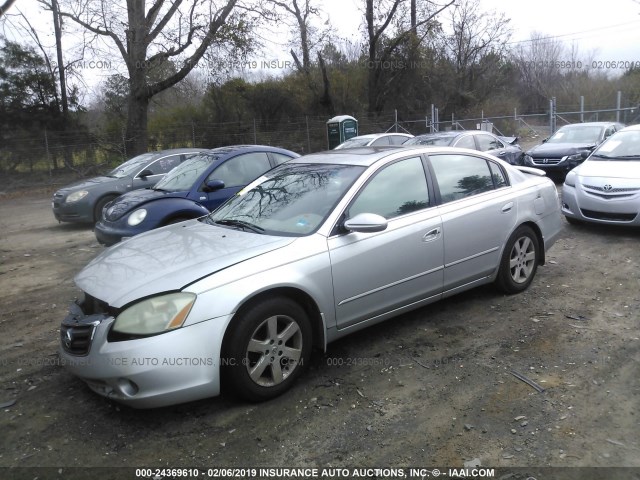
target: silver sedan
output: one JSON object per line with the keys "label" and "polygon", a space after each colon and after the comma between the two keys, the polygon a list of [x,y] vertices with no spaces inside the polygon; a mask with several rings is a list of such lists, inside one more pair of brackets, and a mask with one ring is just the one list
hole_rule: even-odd
{"label": "silver sedan", "polygon": [[570,223],[591,222],[597,223],[636,226],[640,226],[640,125],[634,125],[623,129],[612,135],[591,154],[588,159],[567,174],[562,192],[562,212]]}
{"label": "silver sedan", "polygon": [[482,284],[493,282],[507,294],[526,290],[562,227],[555,185],[538,170],[512,166],[492,156],[475,151],[445,147],[370,147],[312,154],[281,165],[263,175],[210,215],[141,234],[104,251],[75,277],[76,284],[85,293],[62,323],[60,355],[66,367],[97,393],[135,407],[156,407],[208,397],[227,391],[253,401],[269,399],[287,391],[309,363],[312,348],[325,349],[329,343],[352,332]]}

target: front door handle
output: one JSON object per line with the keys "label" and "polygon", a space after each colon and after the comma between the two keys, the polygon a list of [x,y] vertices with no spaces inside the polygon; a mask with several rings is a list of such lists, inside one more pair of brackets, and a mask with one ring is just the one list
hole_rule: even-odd
{"label": "front door handle", "polygon": [[514,203],[512,202],[510,202],[505,205],[501,208],[502,213],[507,213],[511,211],[514,205]]}
{"label": "front door handle", "polygon": [[439,238],[441,234],[441,227],[438,227],[424,234],[422,238],[423,242],[429,242],[435,240]]}

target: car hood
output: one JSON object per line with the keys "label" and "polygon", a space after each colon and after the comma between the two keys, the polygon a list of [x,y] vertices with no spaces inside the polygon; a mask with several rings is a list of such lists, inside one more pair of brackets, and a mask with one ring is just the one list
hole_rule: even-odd
{"label": "car hood", "polygon": [[105,184],[118,182],[123,181],[126,177],[119,178],[103,176],[98,176],[100,177],[96,177],[76,182],[59,189],[57,193],[70,193],[74,191],[81,190],[89,190]]}
{"label": "car hood", "polygon": [[109,221],[115,221],[135,209],[139,208],[146,203],[160,198],[179,197],[184,198],[188,192],[170,192],[158,190],[146,189],[132,191],[120,196],[111,203],[107,209],[105,218]]}
{"label": "car hood", "polygon": [[582,177],[620,178],[629,179],[640,179],[640,161],[605,161],[587,160],[575,169],[575,173]]}
{"label": "car hood", "polygon": [[574,154],[586,150],[591,149],[596,145],[592,143],[589,144],[585,143],[552,143],[554,144],[545,143],[537,146],[527,152],[528,155],[539,158],[540,157],[547,157],[556,158]]}
{"label": "car hood", "polygon": [[285,246],[294,241],[296,237],[280,237],[263,235],[210,225],[196,220],[191,220],[141,234],[107,249],[86,266],[75,278],[77,286],[92,296],[99,299],[116,308],[120,308],[136,300],[162,292],[177,291],[202,278],[236,264]]}

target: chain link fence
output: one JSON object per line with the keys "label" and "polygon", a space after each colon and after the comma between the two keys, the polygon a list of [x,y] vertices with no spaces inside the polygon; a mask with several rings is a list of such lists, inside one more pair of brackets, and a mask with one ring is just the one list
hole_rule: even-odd
{"label": "chain link fence", "polygon": [[[40,175],[40,182],[56,184],[56,177],[61,173],[72,174],[77,177],[93,176],[108,170],[131,156],[126,152],[124,131],[102,133],[80,132],[64,132],[44,130],[37,135],[16,134],[2,140],[0,147],[0,173],[1,177]],[[454,114],[447,120],[439,120],[437,108],[425,115],[417,114],[405,115],[398,111],[388,112],[373,118],[357,112],[346,112],[359,120],[359,134],[392,131],[410,133],[415,135],[436,131],[464,129],[485,129],[504,136],[515,136],[531,140],[548,136],[558,126],[585,121],[618,121],[628,124],[640,122],[638,106],[617,106],[613,108],[586,111],[582,109],[566,112],[554,112],[552,104],[547,112],[522,115],[515,110],[510,114],[496,116],[470,115],[458,119]],[[257,119],[239,122],[207,123],[196,122],[165,125],[162,130],[150,129],[149,134],[149,150],[183,147],[203,147],[208,148],[236,144],[261,144],[284,147],[303,154],[327,149],[327,116],[306,116],[287,119],[274,123]],[[6,182],[1,182],[0,190],[7,188]]]}

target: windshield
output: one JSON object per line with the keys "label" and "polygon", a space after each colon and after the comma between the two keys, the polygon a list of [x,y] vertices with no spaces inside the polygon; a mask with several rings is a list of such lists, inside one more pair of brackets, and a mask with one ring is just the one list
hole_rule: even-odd
{"label": "windshield", "polygon": [[128,176],[132,176],[138,173],[142,168],[146,164],[154,157],[155,153],[151,152],[142,154],[126,161],[107,174],[107,176],[111,177],[120,178]]}
{"label": "windshield", "polygon": [[622,131],[617,133],[611,137],[595,150],[589,159],[598,161],[607,160],[627,160],[636,161],[640,160],[640,130],[633,130],[629,131]]}
{"label": "windshield", "polygon": [[574,143],[595,144],[599,142],[600,137],[603,127],[599,126],[572,126],[570,127],[564,127],[560,129],[548,139],[546,143]]}
{"label": "windshield", "polygon": [[363,171],[365,167],[349,165],[311,164],[283,164],[269,172],[248,186],[205,219],[209,223],[274,235],[293,236],[303,236],[311,233],[319,227],[348,189]]}
{"label": "windshield", "polygon": [[356,148],[354,147],[366,146],[375,138],[371,137],[363,137],[359,138],[355,137],[344,142],[336,147],[334,149]]}
{"label": "windshield", "polygon": [[190,158],[170,171],[162,180],[157,183],[154,189],[174,192],[190,190],[192,186],[209,166],[214,162],[220,158],[220,155],[207,153],[205,154],[200,154]]}
{"label": "windshield", "polygon": [[403,145],[426,145],[445,146],[449,146],[453,141],[456,137],[452,135],[425,135],[415,137],[406,141]]}

